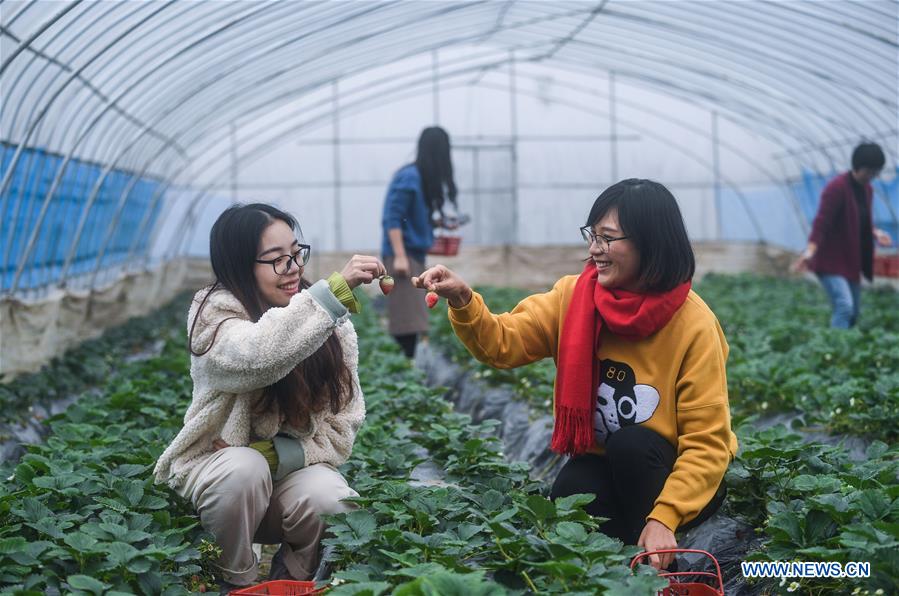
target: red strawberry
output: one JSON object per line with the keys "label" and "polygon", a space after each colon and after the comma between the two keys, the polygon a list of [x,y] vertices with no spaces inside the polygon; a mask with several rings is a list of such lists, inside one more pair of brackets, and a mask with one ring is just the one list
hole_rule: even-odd
{"label": "red strawberry", "polygon": [[425,299],[427,304],[429,308],[434,308],[438,301],[439,297],[435,292],[429,291],[426,295]]}
{"label": "red strawberry", "polygon": [[395,283],[393,278],[389,275],[385,275],[380,278],[379,285],[381,290],[384,295],[388,295],[393,290]]}

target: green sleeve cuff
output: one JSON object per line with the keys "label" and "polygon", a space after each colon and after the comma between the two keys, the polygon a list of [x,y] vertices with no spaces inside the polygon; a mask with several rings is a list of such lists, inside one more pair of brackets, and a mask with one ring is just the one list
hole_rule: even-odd
{"label": "green sleeve cuff", "polygon": [[259,451],[265,458],[269,466],[272,476],[276,473],[279,463],[278,455],[272,440],[262,440],[250,444],[249,447]]}
{"label": "green sleeve cuff", "polygon": [[339,272],[334,272],[327,278],[327,282],[331,291],[343,305],[353,314],[361,312],[361,306],[353,292],[349,287],[343,276]]}

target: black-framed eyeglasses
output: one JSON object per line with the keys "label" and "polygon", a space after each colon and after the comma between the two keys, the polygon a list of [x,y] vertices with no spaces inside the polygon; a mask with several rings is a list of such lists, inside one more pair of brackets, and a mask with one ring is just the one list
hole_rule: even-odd
{"label": "black-framed eyeglasses", "polygon": [[274,272],[278,275],[285,275],[290,271],[292,264],[296,264],[298,268],[307,265],[311,252],[311,246],[306,244],[299,244],[299,249],[290,255],[286,254],[267,260],[256,259],[256,263],[272,265]]}
{"label": "black-framed eyeglasses", "polygon": [[629,238],[628,236],[612,237],[602,234],[597,234],[593,232],[590,226],[582,226],[580,230],[582,237],[589,247],[595,242],[603,251],[608,251],[612,242]]}

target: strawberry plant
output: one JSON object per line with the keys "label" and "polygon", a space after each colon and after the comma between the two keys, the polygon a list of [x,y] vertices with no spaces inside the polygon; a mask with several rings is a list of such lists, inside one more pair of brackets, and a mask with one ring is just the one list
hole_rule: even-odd
{"label": "strawberry plant", "polygon": [[190,297],[182,296],[152,314],[130,320],[123,325],[106,330],[100,337],[83,342],[77,349],[69,351],[55,358],[39,371],[20,376],[10,383],[0,384],[0,405],[7,421],[23,418],[35,404],[48,410],[51,403],[67,396],[82,393],[90,387],[101,383],[123,363],[135,357],[158,351],[172,328],[183,324],[184,306]]}
{"label": "strawberry plant", "polygon": [[191,508],[166,488],[153,484],[151,477],[153,463],[179,425],[183,406],[190,397],[190,382],[181,321],[159,330],[166,343],[160,356],[127,364],[120,362],[98,395],[91,394],[76,402],[65,413],[48,419],[51,434],[44,445],[31,446],[18,463],[6,463],[0,471],[6,480],[0,488],[0,584],[5,591],[23,594],[42,594],[55,591],[78,594],[125,593],[184,594],[193,575],[198,586],[211,580],[202,534]]}
{"label": "strawberry plant", "polygon": [[[552,404],[553,386],[556,370],[552,359],[546,359],[528,366],[515,369],[495,369],[475,361],[455,336],[445,311],[437,309],[430,314],[431,336],[436,346],[455,362],[472,371],[475,377],[496,386],[506,386],[511,388],[537,412],[552,413]],[[523,290],[510,288],[478,287],[477,291],[482,294],[491,311],[496,313],[509,312],[530,293]]]}
{"label": "strawberry plant", "polygon": [[[385,593],[404,594],[448,593],[505,594],[526,591],[542,593],[590,593],[652,594],[666,583],[644,568],[645,575],[632,575],[627,565],[636,550],[596,532],[597,522],[580,508],[593,497],[580,495],[553,503],[540,494],[540,485],[528,481],[526,465],[505,462],[493,433],[493,423],[474,425],[468,416],[454,413],[441,396],[444,389],[423,386],[423,375],[410,366],[391,339],[384,335],[367,309],[357,322],[368,414],[351,459],[343,470],[361,496],[355,500],[360,509],[333,517],[327,544],[335,547],[333,558],[338,570],[331,594]],[[416,480],[416,471],[430,465],[437,477]]]}
{"label": "strawberry plant", "polygon": [[[871,577],[857,582],[872,592],[880,590],[895,594],[899,588],[899,560],[896,556],[899,538],[899,448],[877,441],[870,444],[864,462],[852,461],[843,448],[805,441],[781,425],[755,434],[748,424],[738,430],[742,446],[739,456],[728,471],[727,480],[730,491],[729,508],[761,529],[765,537],[760,550],[750,557],[756,560],[787,561],[866,561],[871,563]],[[846,579],[804,579],[798,582],[809,594],[831,594],[846,589]]]}
{"label": "strawberry plant", "polygon": [[899,338],[899,295],[891,289],[864,289],[862,297],[862,314],[858,326],[847,331],[828,328],[829,308],[823,291],[814,283],[750,276],[710,276],[704,279],[698,290],[720,320],[731,348],[728,364],[728,383],[732,410],[737,417],[755,413],[796,412],[809,424],[834,432],[864,436],[889,442],[899,438],[895,413],[899,408]]}
{"label": "strawberry plant", "polygon": [[[728,383],[742,450],[728,472],[728,512],[752,523],[762,540],[750,559],[871,561],[872,576],[853,585],[871,592],[896,593],[899,574],[899,504],[896,430],[899,315],[894,291],[865,291],[863,320],[857,329],[839,332],[825,327],[829,308],[815,285],[747,276],[709,276],[698,289],[720,317],[731,344]],[[636,550],[602,535],[582,509],[590,495],[550,502],[523,465],[506,462],[494,433],[496,422],[472,423],[469,417],[453,412],[441,388],[429,388],[380,327],[370,307],[354,319],[360,339],[360,371],[369,414],[344,472],[359,494],[356,510],[333,517],[328,543],[335,568],[334,594],[487,594],[564,593],[652,594],[665,583],[646,567],[633,576],[626,565]],[[47,420],[49,435],[44,445],[30,447],[20,461],[0,466],[5,481],[0,488],[0,589],[6,593],[133,593],[176,594],[213,589],[212,564],[218,553],[187,502],[151,481],[152,464],[179,427],[191,390],[183,326],[184,302],[137,323],[135,335],[162,347],[161,353],[137,361],[130,357],[146,345],[116,331],[55,361],[46,370],[4,386],[0,400],[30,403],[45,393],[87,392],[65,412]],[[483,379],[512,389],[541,412],[550,412],[554,369],[550,360],[514,371],[493,371],[474,362],[452,335],[445,312],[434,310],[432,342]],[[868,438],[865,461],[854,461],[843,447],[812,442],[781,426],[758,432],[758,418],[771,412],[798,412],[794,428],[850,433]],[[510,310],[526,293],[517,290],[483,289],[489,305],[496,310]],[[811,595],[846,591],[846,580],[800,580],[795,585]],[[776,593],[784,587],[762,580],[753,589]],[[90,364],[73,368],[82,354]]]}

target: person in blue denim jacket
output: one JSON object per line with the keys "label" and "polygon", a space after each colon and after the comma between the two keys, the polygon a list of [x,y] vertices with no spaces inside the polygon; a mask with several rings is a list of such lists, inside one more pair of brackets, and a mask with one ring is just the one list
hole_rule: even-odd
{"label": "person in blue denim jacket", "polygon": [[388,331],[399,343],[409,359],[414,356],[418,336],[428,331],[428,313],[421,291],[414,288],[409,279],[424,272],[427,252],[433,243],[435,222],[443,221],[443,208],[447,199],[455,205],[457,194],[454,178],[449,135],[444,129],[436,126],[425,128],[419,137],[417,155],[415,161],[402,167],[395,173],[387,190],[382,217],[383,236],[382,245],[382,260],[395,280],[395,287],[387,297]]}

